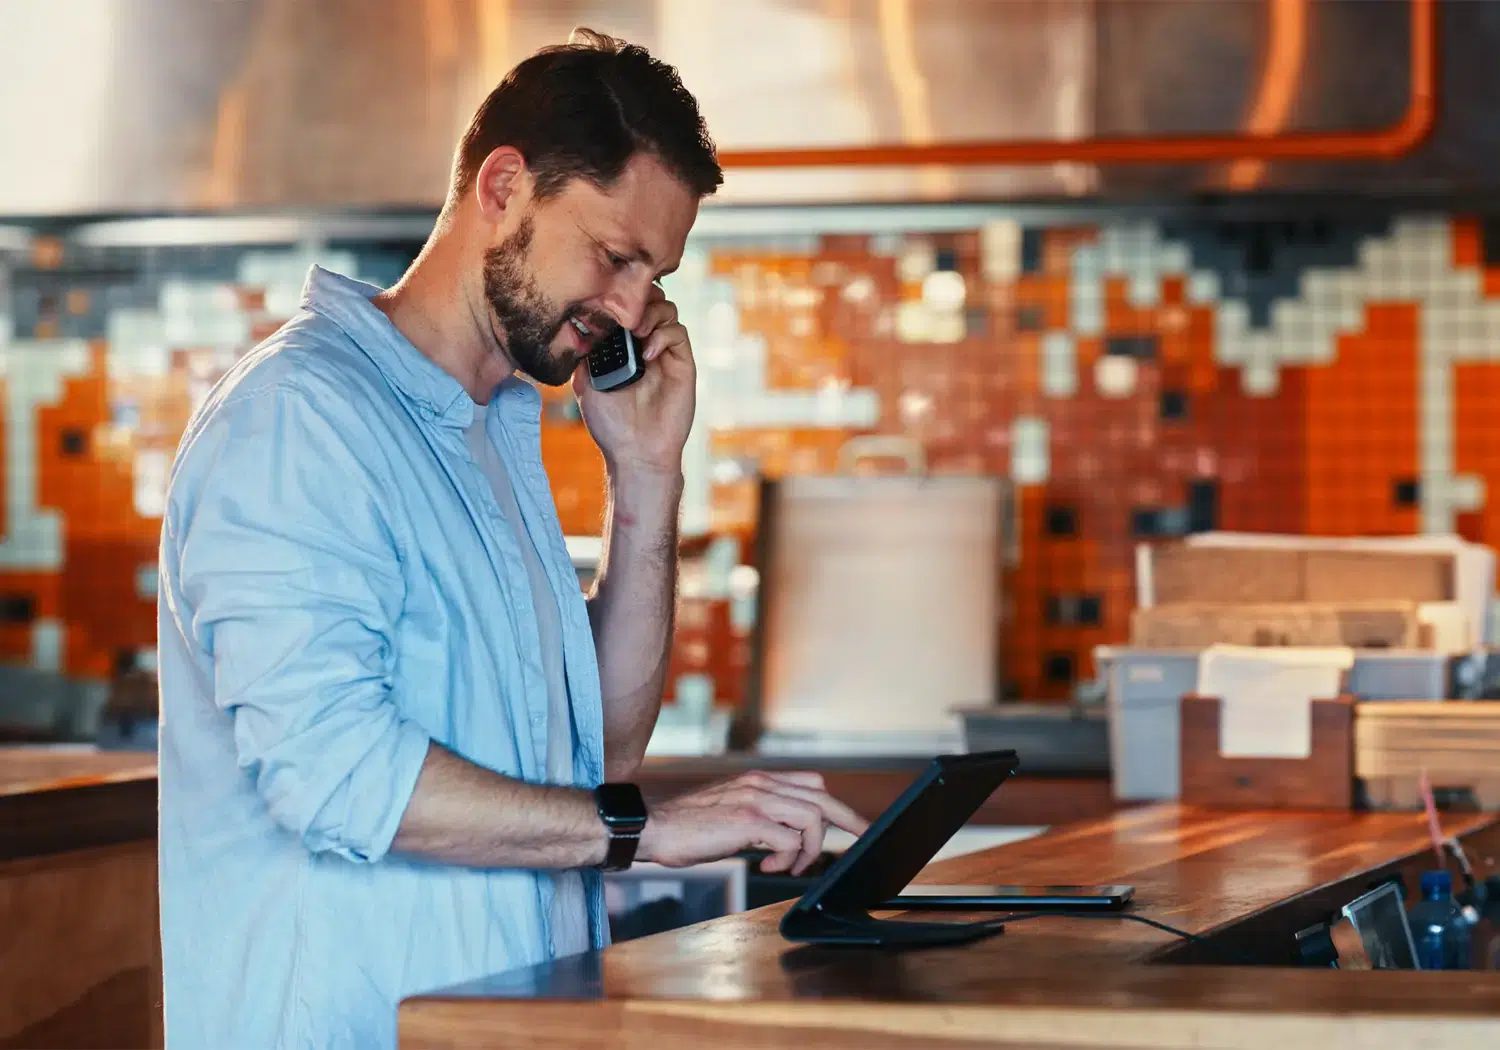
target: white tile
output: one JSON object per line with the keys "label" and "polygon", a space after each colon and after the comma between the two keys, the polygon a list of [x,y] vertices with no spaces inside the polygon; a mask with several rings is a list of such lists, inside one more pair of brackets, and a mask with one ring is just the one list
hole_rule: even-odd
{"label": "white tile", "polygon": [[1158,260],[1162,271],[1171,274],[1181,274],[1187,271],[1191,265],[1191,256],[1187,246],[1179,242],[1163,242],[1159,248]]}
{"label": "white tile", "polygon": [[880,418],[880,400],[876,391],[868,388],[855,388],[848,391],[843,395],[841,424],[851,428],[872,428],[879,424]]}
{"label": "white tile", "polygon": [[987,222],[980,228],[980,256],[981,272],[986,279],[996,282],[1011,282],[1017,279],[1021,272],[1023,230],[1018,222],[1006,219]]}
{"label": "white tile", "polygon": [[1102,285],[1094,282],[1080,282],[1075,279],[1072,283],[1070,298],[1071,311],[1070,326],[1075,333],[1085,336],[1097,336],[1103,333],[1105,325],[1104,299]]}
{"label": "white tile", "polygon": [[137,595],[144,600],[153,600],[157,598],[159,585],[158,572],[158,566],[153,563],[138,566],[135,573],[135,587]]}
{"label": "white tile", "polygon": [[904,300],[896,305],[896,333],[898,340],[908,343],[923,343],[932,341],[935,327],[933,313],[926,303],[920,300]]}
{"label": "white tile", "polygon": [[1462,512],[1470,512],[1482,509],[1485,504],[1487,494],[1485,481],[1483,478],[1471,475],[1460,475],[1452,479],[1448,499],[1453,509]]}
{"label": "white tile", "polygon": [[1135,393],[1139,377],[1139,365],[1135,358],[1126,356],[1105,354],[1096,359],[1094,370],[1094,386],[1098,393],[1105,398],[1116,399],[1128,397]]}
{"label": "white tile", "polygon": [[1161,301],[1161,285],[1159,277],[1153,272],[1142,272],[1138,271],[1131,274],[1127,283],[1127,298],[1131,305],[1144,309],[1158,306]]}
{"label": "white tile", "polygon": [[898,276],[904,283],[919,283],[936,268],[936,249],[932,243],[922,239],[912,239],[905,244],[897,261]]}
{"label": "white tile", "polygon": [[1075,248],[1070,261],[1070,267],[1073,283],[1083,282],[1092,283],[1097,282],[1105,273],[1103,256],[1099,247],[1093,244],[1084,244]]}
{"label": "white tile", "polygon": [[294,315],[300,308],[302,288],[300,284],[288,281],[269,282],[265,287],[265,314],[274,319],[287,319]]}
{"label": "white tile", "polygon": [[1041,378],[1042,391],[1048,396],[1064,398],[1073,396],[1078,390],[1078,374],[1075,343],[1071,335],[1064,332],[1048,332],[1042,337],[1041,348],[1042,357]]}
{"label": "white tile", "polygon": [[1221,298],[1221,283],[1218,273],[1211,271],[1194,271],[1187,278],[1185,293],[1188,301],[1197,304],[1216,302]]}
{"label": "white tile", "polygon": [[144,518],[159,518],[164,514],[170,459],[167,452],[159,450],[141,450],[136,453],[133,463],[133,503],[136,513]]}
{"label": "white tile", "polygon": [[196,300],[196,290],[190,282],[175,277],[163,281],[159,291],[158,304],[162,313],[168,317],[191,315],[194,311]]}
{"label": "white tile", "polygon": [[1013,421],[1011,429],[1011,477],[1017,484],[1039,484],[1046,481],[1050,473],[1049,438],[1049,428],[1046,420],[1032,417],[1018,417]]}
{"label": "white tile", "polygon": [[1256,360],[1247,363],[1243,368],[1241,374],[1242,389],[1249,397],[1266,397],[1274,395],[1279,388],[1279,370],[1275,364],[1261,360]]}
{"label": "white tile", "polygon": [[32,623],[32,653],[31,666],[40,670],[57,672],[62,670],[63,641],[65,628],[62,622],[51,618],[40,618]]}

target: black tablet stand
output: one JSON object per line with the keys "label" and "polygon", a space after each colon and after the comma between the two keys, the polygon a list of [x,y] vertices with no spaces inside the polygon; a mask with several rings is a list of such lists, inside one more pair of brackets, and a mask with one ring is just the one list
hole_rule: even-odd
{"label": "black tablet stand", "polygon": [[819,910],[787,912],[783,919],[782,933],[790,939],[828,945],[913,948],[965,944],[1002,933],[1003,925],[988,921],[944,923],[875,918],[866,913],[832,914]]}

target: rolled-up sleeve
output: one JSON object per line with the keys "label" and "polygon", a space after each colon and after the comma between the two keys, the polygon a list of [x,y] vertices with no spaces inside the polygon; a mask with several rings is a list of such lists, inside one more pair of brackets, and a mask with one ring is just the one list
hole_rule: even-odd
{"label": "rolled-up sleeve", "polygon": [[389,851],[427,753],[430,736],[402,714],[390,694],[394,627],[404,594],[399,550],[380,511],[380,477],[356,452],[359,433],[304,391],[269,388],[219,405],[182,454],[168,512],[185,627],[211,659],[215,704],[231,716],[239,764],[250,775],[272,816],[314,852],[330,851],[354,861],[375,862]]}

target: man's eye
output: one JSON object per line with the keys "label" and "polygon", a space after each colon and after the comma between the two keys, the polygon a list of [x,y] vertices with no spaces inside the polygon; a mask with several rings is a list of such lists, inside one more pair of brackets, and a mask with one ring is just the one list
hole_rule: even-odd
{"label": "man's eye", "polygon": [[610,266],[617,270],[625,268],[628,264],[628,260],[623,257],[611,252],[606,252],[606,258]]}

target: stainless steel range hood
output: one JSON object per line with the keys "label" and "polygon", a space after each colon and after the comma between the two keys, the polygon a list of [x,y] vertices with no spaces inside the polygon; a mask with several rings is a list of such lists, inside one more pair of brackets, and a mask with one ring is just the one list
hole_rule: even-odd
{"label": "stainless steel range hood", "polygon": [[[1407,73],[1413,57],[1406,0],[1378,3],[1308,0],[9,0],[0,6],[0,216],[212,209],[432,208],[441,201],[453,144],[477,101],[517,59],[585,24],[639,41],[679,66],[725,152],[960,141],[1379,128],[1399,121],[1408,104]],[[1500,172],[1487,106],[1500,84],[1491,56],[1500,42],[1500,4],[1442,4],[1440,119],[1435,136],[1405,163],[1092,167],[1063,164],[1005,168],[960,166],[733,169],[721,200],[811,202],[1005,198],[1200,189],[1481,188]]]}

